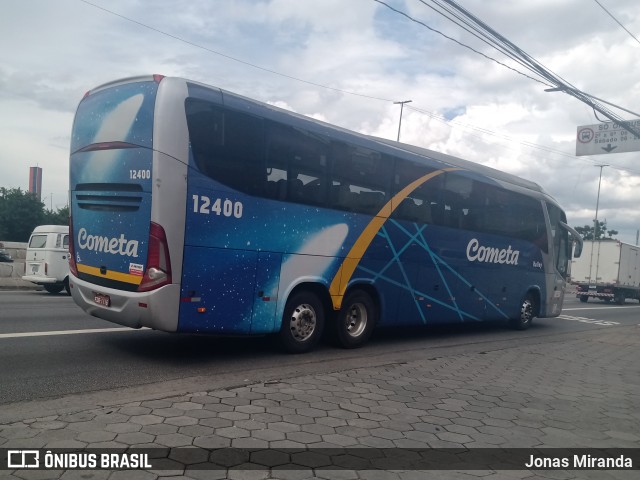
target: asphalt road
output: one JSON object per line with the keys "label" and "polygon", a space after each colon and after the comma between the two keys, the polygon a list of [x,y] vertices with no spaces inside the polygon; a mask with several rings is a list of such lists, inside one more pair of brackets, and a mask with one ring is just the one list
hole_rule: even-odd
{"label": "asphalt road", "polygon": [[343,350],[324,345],[309,354],[292,356],[281,353],[270,338],[219,338],[208,336],[170,334],[148,330],[132,330],[88,316],[75,305],[70,297],[34,291],[0,291],[0,403],[11,409],[11,403],[48,400],[94,392],[94,399],[121,400],[128,398],[161,396],[173,392],[189,392],[279,379],[289,375],[319,373],[405,361],[427,356],[440,357],[467,351],[482,352],[507,348],[517,342],[531,344],[551,342],[613,328],[640,323],[640,303],[629,301],[621,307],[593,300],[586,304],[568,297],[561,317],[554,319],[536,319],[530,329],[523,332],[513,331],[500,324],[457,325],[444,328],[385,330],[376,332],[370,343],[358,350]]}

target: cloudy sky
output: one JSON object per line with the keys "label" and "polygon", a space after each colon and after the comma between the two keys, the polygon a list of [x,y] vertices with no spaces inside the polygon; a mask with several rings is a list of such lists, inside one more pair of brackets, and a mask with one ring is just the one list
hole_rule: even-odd
{"label": "cloudy sky", "polygon": [[[594,221],[599,171],[598,164],[609,164],[603,171],[599,218],[620,232],[617,238],[634,244],[640,224],[640,152],[575,157],[576,127],[599,123],[592,109],[566,94],[544,92],[546,87],[429,30],[426,25],[514,68],[514,63],[432,10],[432,0],[385,0],[388,4],[425,24],[416,23],[373,0],[89,0],[3,0],[0,21],[0,187],[28,188],[28,166],[43,167],[43,202],[54,210],[67,204],[69,139],[75,108],[86,91],[112,79],[148,73],[182,76],[268,102],[363,133],[396,139],[400,109],[393,101],[412,100],[403,110],[401,141],[482,163],[538,182],[566,208],[571,226],[581,226]],[[457,0],[466,8],[545,66],[585,92],[636,112],[640,110],[640,11],[635,0]],[[618,111],[628,120],[634,115]]]}

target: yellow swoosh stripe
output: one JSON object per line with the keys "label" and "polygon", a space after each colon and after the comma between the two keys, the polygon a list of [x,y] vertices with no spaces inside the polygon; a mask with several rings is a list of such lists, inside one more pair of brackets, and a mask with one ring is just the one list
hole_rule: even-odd
{"label": "yellow swoosh stripe", "polygon": [[77,270],[80,272],[99,277],[122,282],[138,285],[142,282],[142,276],[133,275],[109,270],[104,274],[100,273],[100,268],[90,266],[82,264],[77,264]]}
{"label": "yellow swoosh stripe", "polygon": [[348,284],[355,270],[369,246],[381,228],[394,211],[407,196],[420,186],[429,180],[446,172],[460,170],[460,168],[446,168],[422,176],[405,187],[393,197],[390,201],[386,203],[378,213],[365,228],[350,250],[333,279],[330,285],[329,291],[332,301],[334,310],[339,310]]}

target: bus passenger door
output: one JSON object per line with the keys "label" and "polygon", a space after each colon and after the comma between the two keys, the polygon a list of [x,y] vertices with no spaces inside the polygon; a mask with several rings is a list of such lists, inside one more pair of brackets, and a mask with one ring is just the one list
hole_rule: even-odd
{"label": "bus passenger door", "polygon": [[547,293],[546,297],[549,303],[546,309],[546,316],[556,316],[560,314],[563,304],[566,281],[569,275],[570,248],[569,233],[565,213],[555,205],[547,203],[551,232],[553,260],[553,267],[548,270],[548,277],[553,277],[547,288],[553,290]]}

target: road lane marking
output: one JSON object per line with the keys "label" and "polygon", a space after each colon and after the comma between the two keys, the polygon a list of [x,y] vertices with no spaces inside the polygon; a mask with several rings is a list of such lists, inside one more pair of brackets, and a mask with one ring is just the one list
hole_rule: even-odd
{"label": "road lane marking", "polygon": [[640,306],[638,305],[631,305],[627,306],[605,306],[589,307],[567,308],[563,308],[562,312],[567,311],[590,310],[594,310],[617,309],[631,309],[640,308]]}
{"label": "road lane marking", "polygon": [[595,325],[606,326],[620,325],[620,323],[618,322],[593,319],[582,317],[566,315],[560,315],[558,318],[565,320],[573,321],[577,321],[583,323],[591,324]]}
{"label": "road lane marking", "polygon": [[144,330],[148,330],[148,328],[144,327],[140,329],[136,329],[125,327],[119,327],[117,328],[85,329],[79,330],[46,331],[42,332],[33,332],[11,333],[0,334],[0,339],[5,338],[37,337],[44,336],[69,335],[93,333],[105,333],[129,331]]}

